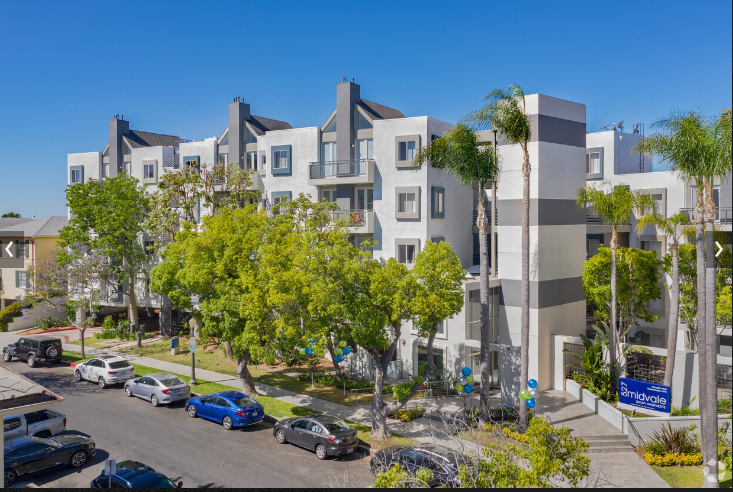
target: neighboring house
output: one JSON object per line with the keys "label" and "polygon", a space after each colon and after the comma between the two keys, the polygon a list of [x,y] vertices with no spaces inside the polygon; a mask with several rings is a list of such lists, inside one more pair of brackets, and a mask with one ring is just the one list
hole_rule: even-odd
{"label": "neighboring house", "polygon": [[2,283],[2,290],[0,294],[0,299],[3,305],[14,302],[19,297],[23,297],[28,289],[32,288],[32,283],[28,270],[40,261],[54,259],[60,230],[68,223],[68,218],[61,216],[54,216],[36,220],[30,219],[0,219],[0,279]]}

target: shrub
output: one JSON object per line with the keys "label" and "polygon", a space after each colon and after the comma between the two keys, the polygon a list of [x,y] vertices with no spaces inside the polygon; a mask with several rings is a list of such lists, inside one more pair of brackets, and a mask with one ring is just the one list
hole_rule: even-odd
{"label": "shrub", "polygon": [[39,328],[46,330],[62,326],[66,326],[66,321],[53,317],[43,317],[38,319],[37,323]]}
{"label": "shrub", "polygon": [[399,410],[394,414],[394,418],[403,422],[410,422],[417,419],[423,417],[423,409],[416,408],[418,409],[412,408],[414,409],[405,409]]}
{"label": "shrub", "polygon": [[650,443],[655,449],[659,449],[659,446],[663,447],[664,453],[679,456],[685,454],[691,454],[698,453],[700,450],[693,433],[687,427],[672,428],[669,422],[666,426],[662,425],[660,430],[656,431],[652,434]]}
{"label": "shrub", "polygon": [[650,441],[646,443],[646,452],[654,456],[661,456],[665,454],[665,446],[659,442],[654,440],[650,440]]}
{"label": "shrub", "polygon": [[269,366],[276,366],[277,364],[277,358],[275,352],[271,350],[267,350],[269,351],[266,351],[263,357],[265,363]]}
{"label": "shrub", "polygon": [[644,460],[651,465],[663,467],[670,466],[694,466],[702,464],[702,456],[700,453],[692,454],[682,454],[678,456],[671,454],[667,454],[656,456],[648,452],[644,456]]}
{"label": "shrub", "polygon": [[24,308],[29,308],[31,305],[25,305],[21,302],[17,302],[8,306],[7,306],[2,310],[0,310],[0,331],[4,332],[7,331],[9,323],[12,322],[15,317],[21,316]]}
{"label": "shrub", "polygon": [[[332,375],[321,373],[316,373],[312,375],[309,373],[300,373],[296,378],[301,381],[310,382],[312,377],[314,382],[338,388],[343,390],[344,384],[344,378],[338,378]],[[346,379],[346,390],[371,388],[375,385],[367,380],[360,380]]]}

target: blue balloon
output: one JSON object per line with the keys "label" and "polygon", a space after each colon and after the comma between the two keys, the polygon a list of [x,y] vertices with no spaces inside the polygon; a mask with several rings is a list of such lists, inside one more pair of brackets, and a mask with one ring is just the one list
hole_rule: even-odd
{"label": "blue balloon", "polygon": [[347,346],[342,349],[342,354],[347,355],[350,353],[351,349]]}
{"label": "blue balloon", "polygon": [[343,358],[341,355],[338,355],[334,357],[334,361],[337,363],[338,363],[342,362]]}
{"label": "blue balloon", "polygon": [[469,394],[473,392],[473,386],[470,384],[466,384],[464,387],[464,392],[467,394]]}
{"label": "blue balloon", "polygon": [[533,398],[529,398],[531,399],[526,400],[526,404],[529,409],[533,408],[536,406],[536,402]]}
{"label": "blue balloon", "polygon": [[536,388],[538,384],[536,380],[532,379],[530,379],[527,384],[530,389],[532,389]]}
{"label": "blue balloon", "polygon": [[467,367],[464,367],[461,371],[462,375],[466,377],[470,375],[471,373],[471,369]]}
{"label": "blue balloon", "polygon": [[306,348],[305,351],[306,355],[310,355],[312,354],[312,350],[310,348]]}

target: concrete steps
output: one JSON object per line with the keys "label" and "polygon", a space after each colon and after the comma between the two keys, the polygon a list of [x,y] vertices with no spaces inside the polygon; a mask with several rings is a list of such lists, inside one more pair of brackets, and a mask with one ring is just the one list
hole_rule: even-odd
{"label": "concrete steps", "polygon": [[583,439],[589,446],[587,453],[591,454],[604,453],[634,452],[634,448],[626,435],[619,434],[617,435],[606,435],[584,436],[574,436],[574,437]]}

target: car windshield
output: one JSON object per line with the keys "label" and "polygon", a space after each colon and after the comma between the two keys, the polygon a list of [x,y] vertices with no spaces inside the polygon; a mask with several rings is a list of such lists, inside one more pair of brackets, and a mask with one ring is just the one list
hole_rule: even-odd
{"label": "car windshield", "polygon": [[184,381],[179,378],[174,376],[175,377],[165,379],[161,379],[160,382],[165,386],[171,387],[172,386],[182,385],[186,384]]}
{"label": "car windshield", "polygon": [[175,484],[169,479],[161,475],[156,475],[150,474],[145,477],[145,479],[140,481],[142,483],[133,483],[133,488],[177,488]]}
{"label": "car windshield", "polygon": [[239,407],[242,408],[258,404],[255,400],[250,397],[245,395],[241,398],[232,401]]}
{"label": "car windshield", "polygon": [[344,432],[351,430],[351,428],[344,422],[340,420],[333,420],[335,421],[323,423],[328,431],[333,434],[337,433]]}
{"label": "car windshield", "polygon": [[118,369],[127,367],[131,366],[129,362],[125,360],[121,361],[109,362],[109,367],[113,369]]}

